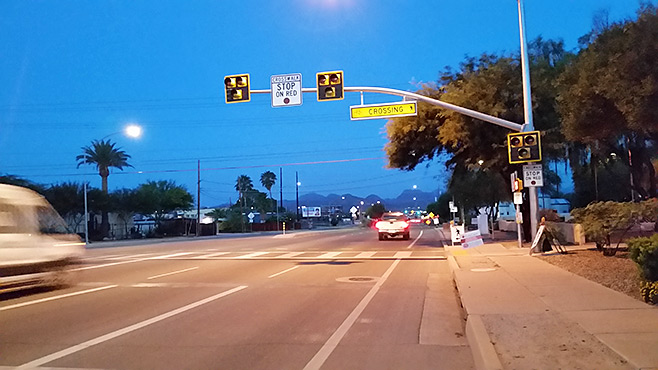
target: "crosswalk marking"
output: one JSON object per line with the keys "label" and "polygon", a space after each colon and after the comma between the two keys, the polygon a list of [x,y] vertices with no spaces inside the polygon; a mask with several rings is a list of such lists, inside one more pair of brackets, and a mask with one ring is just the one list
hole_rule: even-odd
{"label": "crosswalk marking", "polygon": [[151,259],[164,259],[178,257],[193,254],[193,252],[183,252],[179,253],[177,253],[161,256],[148,258]]}
{"label": "crosswalk marking", "polygon": [[276,258],[286,259],[293,258],[300,255],[306,253],[304,252],[291,252],[289,253],[288,253],[275,257]]}
{"label": "crosswalk marking", "polygon": [[[446,258],[442,252],[425,251],[427,252],[401,251],[333,251],[329,252],[321,251],[301,251],[284,253],[283,251],[267,251],[251,252],[226,251],[222,252],[209,253],[199,252],[182,252],[158,255],[147,257],[144,254],[140,255],[127,255],[122,258],[125,262],[116,262],[106,266],[117,264],[155,260],[175,259],[182,260],[239,260],[258,259],[263,260],[267,259],[292,260],[390,260],[394,259],[413,260],[445,260]],[[88,259],[88,263],[100,261],[99,257]],[[115,260],[119,257],[113,256],[105,260]],[[95,268],[92,265],[81,269]]]}
{"label": "crosswalk marking", "polygon": [[321,255],[317,256],[317,258],[325,259],[326,258],[333,258],[339,255],[344,252],[327,252]]}
{"label": "crosswalk marking", "polygon": [[271,252],[254,252],[245,255],[233,257],[233,259],[247,259],[264,255],[269,253]]}
{"label": "crosswalk marking", "polygon": [[215,252],[217,253],[206,254],[193,257],[191,258],[196,259],[204,259],[216,257],[225,255],[231,253],[229,252]]}
{"label": "crosswalk marking", "polygon": [[377,253],[375,252],[362,252],[355,256],[355,258],[369,258],[375,255]]}
{"label": "crosswalk marking", "polygon": [[398,258],[406,258],[411,257],[412,253],[413,252],[407,251],[397,251],[393,257],[397,259]]}

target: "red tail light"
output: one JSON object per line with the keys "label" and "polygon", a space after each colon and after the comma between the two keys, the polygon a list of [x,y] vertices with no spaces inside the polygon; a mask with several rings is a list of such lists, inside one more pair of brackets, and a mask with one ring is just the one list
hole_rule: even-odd
{"label": "red tail light", "polygon": [[405,226],[404,227],[405,229],[410,227],[410,223],[407,221],[405,221],[404,224]]}

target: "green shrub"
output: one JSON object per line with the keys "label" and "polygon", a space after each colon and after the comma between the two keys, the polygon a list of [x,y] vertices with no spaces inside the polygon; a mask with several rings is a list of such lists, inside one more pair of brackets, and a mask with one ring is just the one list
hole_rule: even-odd
{"label": "green shrub", "polygon": [[629,247],[629,255],[632,260],[637,263],[644,278],[646,280],[650,282],[654,282],[658,281],[658,234],[655,234],[650,237],[642,237],[630,239],[627,243]]}
{"label": "green shrub", "polygon": [[641,294],[645,302],[653,304],[658,304],[658,282],[645,282],[641,289]]}

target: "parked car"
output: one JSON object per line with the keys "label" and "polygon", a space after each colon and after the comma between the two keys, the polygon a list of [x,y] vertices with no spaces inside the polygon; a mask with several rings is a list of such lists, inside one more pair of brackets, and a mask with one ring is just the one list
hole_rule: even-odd
{"label": "parked car", "polygon": [[69,231],[64,221],[43,196],[31,190],[16,186],[0,184],[0,293],[8,292],[35,286],[58,286],[72,284],[70,268],[81,260],[85,251],[85,244],[78,235]]}
{"label": "parked car", "polygon": [[408,218],[401,212],[389,212],[383,214],[379,221],[375,225],[376,230],[377,228],[379,240],[384,240],[389,237],[402,236],[403,240],[408,240],[410,237],[410,223]]}

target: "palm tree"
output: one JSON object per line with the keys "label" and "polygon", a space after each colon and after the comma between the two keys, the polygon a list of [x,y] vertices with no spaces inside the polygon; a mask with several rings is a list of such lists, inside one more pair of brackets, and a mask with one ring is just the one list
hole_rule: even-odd
{"label": "palm tree", "polygon": [[251,190],[253,189],[253,185],[252,181],[250,177],[246,175],[241,175],[237,178],[235,188],[239,193],[239,197],[244,205],[244,196],[246,191]]}
{"label": "palm tree", "polygon": [[272,198],[271,189],[274,185],[275,184],[277,179],[276,175],[272,172],[271,171],[267,171],[263,173],[262,172],[260,179],[261,184],[267,189],[270,195],[270,198]]}
{"label": "palm tree", "polygon": [[[110,174],[109,169],[111,167],[117,168],[123,171],[123,167],[133,167],[126,161],[131,157],[119,148],[115,147],[115,144],[107,140],[93,140],[90,146],[82,147],[83,153],[77,156],[78,168],[84,164],[88,164],[95,165],[102,180],[102,192],[108,196],[108,184],[107,180]],[[103,237],[108,235],[109,231],[109,220],[107,211],[102,211],[101,232]]]}
{"label": "palm tree", "polygon": [[119,148],[115,147],[115,143],[111,143],[110,140],[94,140],[90,146],[82,147],[84,153],[77,156],[76,159],[78,162],[78,168],[84,164],[90,164],[95,165],[102,179],[102,190],[106,195],[108,192],[108,185],[107,180],[110,174],[109,169],[111,167],[117,168],[122,171],[124,167],[134,167],[126,162],[131,157]]}
{"label": "palm tree", "polygon": [[[240,175],[236,181],[235,189],[239,192],[239,198],[241,199],[242,207],[242,213],[244,213],[245,201],[244,196],[245,198],[245,192],[253,190],[253,185],[252,181],[250,177],[246,175]],[[242,215],[242,230],[244,233],[244,218]]]}

